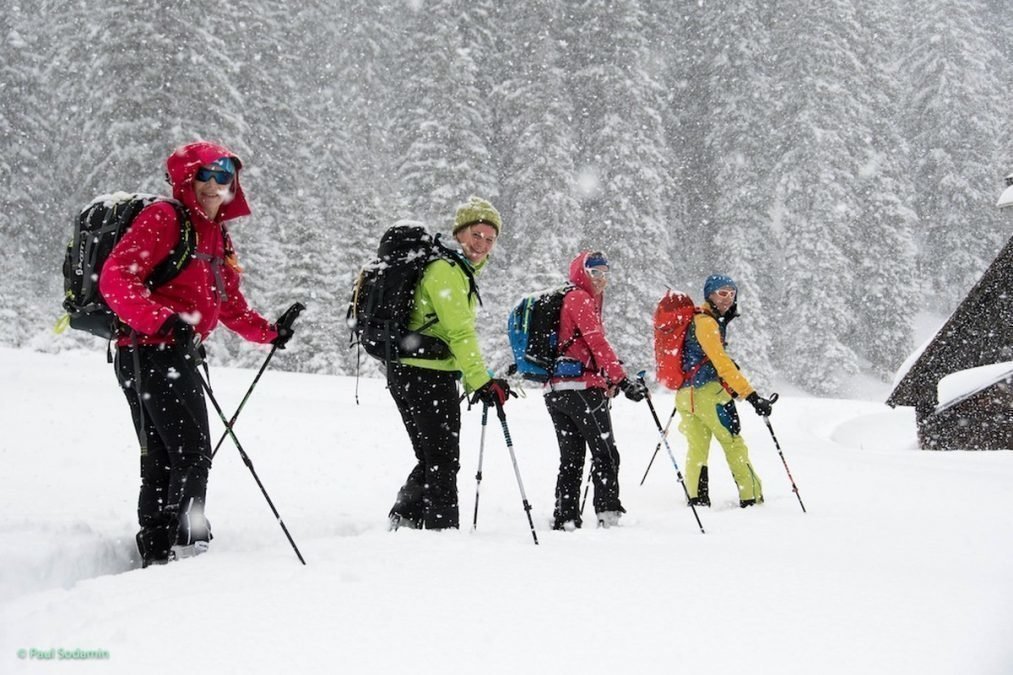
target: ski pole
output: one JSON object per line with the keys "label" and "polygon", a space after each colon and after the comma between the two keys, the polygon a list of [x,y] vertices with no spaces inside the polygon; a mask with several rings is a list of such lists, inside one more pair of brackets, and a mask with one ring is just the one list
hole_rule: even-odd
{"label": "ski pole", "polygon": [[198,371],[198,377],[205,392],[226,428],[227,432],[231,437],[243,461],[250,471],[266,500],[274,515],[301,563],[306,566],[305,561],[255,470],[249,457],[242,447],[232,428],[228,424],[224,414],[202,374]]}
{"label": "ski pole", "polygon": [[256,375],[253,381],[232,417],[226,425],[226,427],[214,448],[211,455],[212,459],[214,458],[228,434],[235,424],[238,417],[263,373],[266,369],[277,349],[277,346],[273,346],[263,364]]}
{"label": "ski pole", "polygon": [[[650,469],[656,457],[660,450],[662,443],[659,441],[656,446],[655,450],[640,482],[640,486],[643,486]],[[670,426],[677,412],[677,408],[674,406],[672,412],[664,428],[663,434],[666,439],[667,437]]]}
{"label": "ski pole", "polygon": [[580,515],[582,516],[584,508],[592,480],[592,476],[594,463],[593,458],[592,458],[589,466],[587,480],[585,484],[585,488],[579,511]]}
{"label": "ski pole", "polygon": [[537,537],[531,514],[531,507],[526,496],[514,450],[513,445],[502,404],[497,401],[496,405],[497,409],[497,415],[500,421],[504,435],[505,441],[509,451],[522,500],[523,505],[534,541],[535,545],[539,543]]}
{"label": "ski pole", "polygon": [[472,531],[477,530],[477,522],[479,503],[479,490],[482,477],[482,471],[484,447],[489,405],[484,403],[483,408],[481,426],[480,443],[478,464],[476,476],[476,491]]}
{"label": "ski pole", "polygon": [[644,382],[645,371],[640,371],[637,376],[641,383],[645,385],[645,398],[648,404],[650,411],[660,435],[661,442],[663,443],[676,471],[679,483],[681,484],[688,502],[701,532],[705,532],[694,504],[690,498],[688,490],[683,476],[669,444],[659,418],[653,405],[652,398],[649,390]]}
{"label": "ski pole", "polygon": [[[772,438],[776,448],[781,458],[793,490],[797,498],[804,513],[807,512],[805,507],[801,499],[798,488],[792,476],[789,468],[771,424],[768,416],[762,416]],[[770,399],[772,403],[777,400],[777,394],[773,394]]]}
{"label": "ski pole", "polygon": [[[211,454],[211,458],[214,458],[228,434],[230,429],[232,429],[239,415],[274,355],[278,348],[276,345],[272,345],[271,350],[260,368],[253,381],[240,403],[215,446]],[[297,302],[292,305],[282,316],[278,323],[289,328],[301,312],[305,310],[305,306]]]}

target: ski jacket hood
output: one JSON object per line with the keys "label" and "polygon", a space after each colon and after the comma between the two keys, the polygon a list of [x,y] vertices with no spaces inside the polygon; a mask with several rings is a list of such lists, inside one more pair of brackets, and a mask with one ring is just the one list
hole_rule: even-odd
{"label": "ski jacket hood", "polygon": [[622,381],[627,375],[605,335],[602,320],[603,294],[595,295],[593,285],[585,266],[587,259],[592,252],[584,250],[574,258],[570,265],[569,280],[577,287],[565,296],[560,318],[559,344],[569,344],[560,356],[579,361],[584,367],[583,374],[575,378],[553,378],[548,385],[550,390],[561,386],[569,388],[607,388]]}
{"label": "ski jacket hood", "polygon": [[[179,147],[166,161],[167,173],[173,188],[173,196],[188,209],[197,244],[192,257],[172,281],[150,290],[145,283],[155,266],[167,258],[180,239],[180,227],[175,208],[165,201],[157,201],[143,209],[110,253],[99,277],[99,289],[107,303],[120,319],[140,335],[121,337],[116,344],[127,347],[136,338],[141,345],[170,344],[173,336],[161,334],[165,322],[175,314],[184,315],[193,323],[195,332],[206,338],[220,322],[247,340],[266,344],[277,336],[277,330],[267,319],[249,307],[240,289],[241,272],[231,240],[222,221],[249,214],[250,210],[239,182],[240,160],[225,147],[211,143],[200,142]],[[222,204],[214,220],[210,220],[198,205],[193,181],[199,167],[222,158],[229,157],[236,167],[231,200]]]}
{"label": "ski jacket hood", "polygon": [[582,251],[571,261],[569,269],[569,279],[574,285],[590,294],[596,301],[600,313],[603,302],[604,293],[596,296],[591,278],[587,271],[586,264],[588,257],[593,253],[590,251]]}
{"label": "ski jacket hood", "polygon": [[250,209],[240,182],[242,163],[238,157],[224,146],[202,141],[178,147],[166,161],[167,176],[171,185],[174,198],[184,204],[191,212],[198,211],[203,212],[198,204],[193,184],[198,169],[203,165],[210,164],[223,157],[228,157],[236,165],[236,172],[231,191],[231,197],[220,208],[215,220],[220,222],[251,214]]}

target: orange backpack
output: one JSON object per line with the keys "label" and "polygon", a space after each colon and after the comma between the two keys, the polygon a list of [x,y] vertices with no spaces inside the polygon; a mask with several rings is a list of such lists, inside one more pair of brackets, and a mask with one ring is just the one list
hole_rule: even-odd
{"label": "orange backpack", "polygon": [[[693,373],[683,373],[683,348],[686,332],[698,311],[689,295],[679,291],[669,290],[659,302],[654,314],[654,338],[656,365],[656,380],[671,390],[678,390]],[[706,359],[693,369],[697,371]]]}

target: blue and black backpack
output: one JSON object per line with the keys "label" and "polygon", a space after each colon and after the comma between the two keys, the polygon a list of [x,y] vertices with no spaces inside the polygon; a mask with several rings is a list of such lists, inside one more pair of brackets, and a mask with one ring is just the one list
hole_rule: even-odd
{"label": "blue and black backpack", "polygon": [[519,375],[524,379],[543,383],[554,377],[579,377],[583,372],[583,364],[578,360],[559,356],[580,336],[576,334],[560,346],[559,341],[560,319],[565,294],[577,288],[571,284],[560,287],[534,293],[521,299],[509,316],[507,330],[515,363],[510,368],[510,373]]}

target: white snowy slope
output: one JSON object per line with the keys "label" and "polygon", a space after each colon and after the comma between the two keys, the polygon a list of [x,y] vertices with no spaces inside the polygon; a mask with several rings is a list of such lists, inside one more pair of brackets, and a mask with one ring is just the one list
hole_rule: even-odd
{"label": "white snowy slope", "polygon": [[[137,570],[133,546],[137,453],[125,402],[102,352],[50,355],[0,349],[0,412],[0,673],[335,673],[844,673],[1001,675],[1013,672],[1013,559],[1013,452],[923,452],[915,449],[913,413],[873,402],[784,396],[771,420],[808,512],[803,513],[767,429],[747,406],[742,411],[745,436],[765,488],[766,504],[742,511],[719,447],[711,453],[713,508],[699,511],[706,533],[701,535],[664,449],[641,488],[638,484],[658,438],[647,405],[617,399],[613,411],[622,459],[622,498],[629,513],[621,529],[550,532],[557,451],[547,413],[537,392],[507,405],[508,421],[540,545],[532,540],[501,428],[494,416],[487,427],[478,529],[471,533],[481,416],[477,408],[464,416],[460,479],[462,531],[446,533],[386,530],[386,513],[413,460],[394,407],[379,380],[360,381],[361,406],[354,405],[354,379],[267,371],[239,419],[235,431],[308,564],[301,566],[236,448],[226,443],[212,470],[208,507],[215,534],[210,554],[162,567]],[[253,378],[253,371],[212,369],[212,387],[230,415]],[[671,411],[672,395],[656,391],[654,400],[663,418]],[[685,443],[676,431],[670,442],[683,469]]]}

